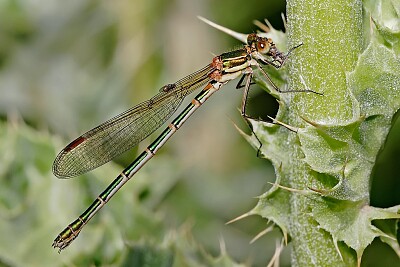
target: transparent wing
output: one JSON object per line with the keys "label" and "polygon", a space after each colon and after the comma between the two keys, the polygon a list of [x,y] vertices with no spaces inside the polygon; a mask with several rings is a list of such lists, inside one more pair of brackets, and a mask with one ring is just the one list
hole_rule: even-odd
{"label": "transparent wing", "polygon": [[57,156],[53,164],[53,172],[57,177],[64,178],[76,176],[82,174],[98,167],[104,164],[133,147],[160,127],[177,109],[185,97],[199,87],[206,84],[210,80],[209,75],[213,70],[210,64],[195,73],[189,75],[175,83],[167,85],[161,88],[159,93],[150,99],[139,104],[128,110],[105,122],[85,133],[73,141],[62,150]]}

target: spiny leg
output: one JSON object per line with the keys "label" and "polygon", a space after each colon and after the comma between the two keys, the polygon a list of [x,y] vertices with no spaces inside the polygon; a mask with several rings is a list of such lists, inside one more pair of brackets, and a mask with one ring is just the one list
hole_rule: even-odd
{"label": "spiny leg", "polygon": [[[270,65],[277,69],[280,69],[285,63],[292,51],[299,47],[303,45],[303,43],[300,43],[300,44],[291,48],[286,55],[277,50],[275,50],[271,51],[271,55],[270,56],[274,59],[272,60],[268,60],[265,58],[259,58],[259,62],[264,65]],[[256,66],[277,92],[282,93],[308,92],[313,93],[320,95],[324,95],[321,93],[319,93],[310,89],[298,90],[286,90],[284,91],[278,88],[271,79],[268,75],[261,67],[258,63]]]}
{"label": "spiny leg", "polygon": [[[240,88],[239,86],[243,81],[245,79],[244,89],[242,97],[241,108],[241,115],[245,120],[249,127],[252,133],[255,137],[257,140],[259,144],[259,146],[257,150],[257,157],[260,157],[262,145],[262,143],[256,133],[254,132],[252,124],[250,123],[250,119],[260,121],[257,119],[255,119],[251,117],[246,114],[246,106],[249,92],[250,88],[250,85],[255,84],[251,82],[253,74],[251,70],[250,72],[243,75],[240,80],[236,88]],[[240,86],[243,87],[243,85]]]}
{"label": "spiny leg", "polygon": [[[242,75],[242,76],[236,86],[236,89],[240,89],[244,87],[245,85],[246,84],[242,84],[244,80],[244,79],[246,76],[246,74]],[[252,81],[251,80],[250,85],[254,85],[255,83],[256,82]]]}
{"label": "spiny leg", "polygon": [[[261,153],[262,143],[258,136],[257,135],[254,131],[249,119],[261,122],[265,122],[264,120],[252,118],[252,117],[247,115],[246,112],[247,101],[250,88],[252,78],[252,72],[245,74],[241,77],[241,78],[238,85],[243,82],[243,81],[246,77],[246,81],[244,86],[245,88],[242,96],[241,111],[241,116],[245,119],[251,130],[251,131],[256,138],[259,143],[259,146],[257,150],[257,157],[259,157]],[[297,129],[279,121],[269,116],[267,117],[271,119],[270,123],[282,126],[293,132],[297,133]]]}
{"label": "spiny leg", "polygon": [[260,65],[256,65],[257,67],[263,75],[269,82],[276,91],[280,93],[296,93],[305,92],[314,93],[319,95],[323,95],[323,93],[319,93],[315,91],[309,89],[299,90],[284,90],[284,91],[280,89],[275,84],[266,72],[262,69]]}
{"label": "spiny leg", "polygon": [[[241,107],[241,116],[245,119],[251,130],[254,135],[259,143],[259,146],[257,152],[257,157],[259,157],[261,152],[262,143],[257,135],[254,131],[252,126],[249,120],[252,119],[258,121],[264,121],[259,119],[255,119],[251,117],[246,114],[246,108],[249,91],[251,85],[255,83],[252,81],[253,73],[252,69],[246,72],[240,79],[236,87],[238,89],[243,87],[245,88],[243,93]],[[263,70],[259,64],[256,64],[257,67],[277,92],[281,93],[298,92],[310,92],[323,95],[312,90],[293,90],[283,91],[277,87],[267,73]],[[298,47],[303,44],[301,44],[289,50],[288,54],[284,58],[284,59],[278,67],[272,62],[266,61],[270,64],[279,69],[284,63],[287,57],[294,49]],[[285,124],[280,122],[273,118],[269,117],[272,121],[273,124],[281,125],[290,130],[296,132],[298,132],[291,127],[289,127]],[[242,84],[245,79],[245,85]]]}
{"label": "spiny leg", "polygon": [[[250,122],[250,118],[252,120],[266,122],[263,120],[250,117],[252,116],[247,115],[246,110],[247,102],[250,89],[250,86],[255,83],[253,82],[252,81],[253,73],[252,69],[249,69],[248,72],[243,75],[242,76],[239,81],[236,87],[236,88],[240,88],[244,87],[245,88],[243,92],[242,98],[241,109],[241,115],[245,120],[259,144],[259,146],[257,150],[257,157],[260,157],[262,145],[262,142],[254,131],[252,126]],[[267,116],[271,119],[271,123],[283,126],[287,126],[286,125],[269,116]],[[266,76],[270,82],[278,92],[280,91],[278,87],[274,84],[267,74],[265,73]],[[285,127],[292,131],[296,132],[298,131],[295,131],[291,128],[289,127]],[[245,79],[245,83],[244,85],[242,84]]]}

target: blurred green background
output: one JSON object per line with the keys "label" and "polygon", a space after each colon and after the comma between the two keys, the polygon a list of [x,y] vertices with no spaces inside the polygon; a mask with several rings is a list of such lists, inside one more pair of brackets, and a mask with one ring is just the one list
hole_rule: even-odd
{"label": "blurred green background", "polygon": [[[251,244],[250,240],[267,227],[266,221],[256,217],[250,217],[229,225],[224,224],[254,207],[260,194],[274,181],[274,172],[269,162],[256,157],[256,151],[249,146],[235,128],[234,123],[248,131],[239,114],[241,91],[235,89],[235,82],[226,86],[203,106],[147,165],[112,200],[85,228],[77,240],[59,255],[51,246],[53,240],[62,229],[79,215],[108,184],[156,135],[115,161],[79,178],[60,180],[51,175],[51,166],[55,156],[67,143],[89,129],[155,94],[162,85],[173,82],[209,63],[213,55],[240,46],[239,42],[202,23],[196,16],[200,15],[236,31],[248,33],[258,30],[251,21],[268,19],[276,29],[283,29],[281,14],[285,9],[285,1],[228,0],[212,1],[175,0],[97,1],[84,0],[62,1],[0,0],[0,242],[0,266],[145,266],[168,266],[172,262],[178,266],[232,266],[231,259],[225,255],[224,250],[235,261],[254,266],[265,266],[274,253],[276,242],[282,237],[277,230]],[[399,155],[400,124],[396,124],[388,141],[388,147],[378,161],[372,192],[372,205],[387,207],[400,203],[400,188],[396,165]],[[254,89],[249,104],[249,111],[252,116],[264,118],[276,112],[277,102],[260,89]],[[392,252],[379,242],[375,242],[365,257],[372,263],[376,260],[396,259]],[[290,266],[289,249],[285,249],[281,258],[281,266]]]}

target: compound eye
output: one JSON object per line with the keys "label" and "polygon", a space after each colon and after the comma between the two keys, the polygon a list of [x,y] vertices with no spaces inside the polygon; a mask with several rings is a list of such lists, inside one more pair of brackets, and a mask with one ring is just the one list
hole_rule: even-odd
{"label": "compound eye", "polygon": [[270,44],[264,40],[262,40],[257,43],[257,48],[258,52],[261,52],[259,53],[265,54],[269,52],[270,48]]}

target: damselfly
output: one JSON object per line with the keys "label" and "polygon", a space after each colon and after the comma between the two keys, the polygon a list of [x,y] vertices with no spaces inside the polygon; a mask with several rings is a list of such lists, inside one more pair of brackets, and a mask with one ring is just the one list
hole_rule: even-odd
{"label": "damselfly", "polygon": [[[256,34],[249,34],[246,45],[239,49],[219,55],[213,58],[210,64],[172,84],[168,84],[160,88],[160,92],[150,99],[139,104],[85,133],[66,146],[57,156],[53,165],[53,172],[57,177],[62,178],[77,176],[103,165],[122,153],[133,147],[151,134],[158,128],[177,110],[184,98],[198,88],[203,86],[202,90],[195,96],[191,102],[145,150],[125,169],[118,176],[77,219],[70,224],[57,236],[52,245],[60,251],[68,246],[79,234],[84,226],[137,171],[148,161],[201,105],[214,93],[230,81],[242,76],[236,88],[244,87],[241,114],[246,118],[245,109],[248,92],[251,84],[254,69],[258,69],[269,82],[278,92],[282,92],[272,81],[262,68],[261,65],[270,65],[278,69],[283,65],[293,48],[286,54],[281,53],[270,38],[261,37]],[[310,90],[302,90],[302,92],[310,92]]]}

